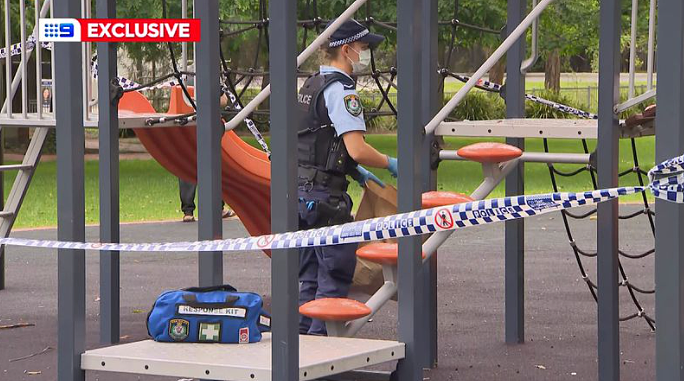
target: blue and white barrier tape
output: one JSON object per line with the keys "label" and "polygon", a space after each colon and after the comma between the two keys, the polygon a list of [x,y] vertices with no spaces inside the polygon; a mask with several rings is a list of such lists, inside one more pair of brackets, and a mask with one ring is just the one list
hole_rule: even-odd
{"label": "blue and white barrier tape", "polygon": [[0,244],[44,248],[55,248],[112,251],[177,252],[268,250],[277,249],[322,246],[373,241],[385,239],[419,235],[458,229],[473,226],[528,217],[585,205],[590,205],[614,199],[620,196],[639,193],[648,189],[658,198],[684,204],[684,156],[661,163],[649,171],[650,184],[646,186],[623,187],[575,193],[571,192],[553,193],[528,196],[518,196],[483,200],[426,209],[323,228],[253,237],[207,241],[159,243],[88,243],[8,238],[0,239]]}
{"label": "blue and white barrier tape", "polygon": [[[37,42],[35,36],[31,36],[27,39],[25,48],[27,53],[29,53],[34,49]],[[21,54],[22,42],[10,45],[10,56],[16,56]],[[51,42],[40,42],[41,47],[46,49],[51,50],[53,46]],[[0,48],[0,59],[3,59],[7,57],[7,48]]]}

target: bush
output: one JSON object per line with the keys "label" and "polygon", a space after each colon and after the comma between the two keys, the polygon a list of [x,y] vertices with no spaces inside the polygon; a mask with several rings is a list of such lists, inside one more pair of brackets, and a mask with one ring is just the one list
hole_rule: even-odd
{"label": "bush", "polygon": [[49,128],[42,150],[42,154],[55,154],[56,152],[56,130],[55,128],[51,128],[50,130]]}
{"label": "bush", "polygon": [[[577,118],[577,116],[567,113],[562,112],[549,106],[535,102],[530,101],[526,101],[525,112],[527,118],[548,119],[570,119]],[[581,107],[577,105],[568,98],[563,96],[558,93],[550,91],[545,91],[538,95],[541,98],[575,108],[581,109]]]}
{"label": "bush", "polygon": [[[450,114],[448,117],[459,120],[483,120],[500,119],[505,118],[505,104],[503,100],[498,94],[492,93],[487,93],[478,91],[469,93],[465,97]],[[445,97],[444,104],[446,104],[452,97]]]}

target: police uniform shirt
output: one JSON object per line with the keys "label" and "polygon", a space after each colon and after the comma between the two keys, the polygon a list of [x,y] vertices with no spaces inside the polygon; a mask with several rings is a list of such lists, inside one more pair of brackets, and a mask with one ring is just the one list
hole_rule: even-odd
{"label": "police uniform shirt", "polygon": [[[338,136],[342,136],[344,133],[352,131],[366,131],[366,127],[363,115],[363,110],[358,93],[354,88],[348,88],[339,81],[332,84],[325,89],[323,94],[328,113]],[[320,73],[323,75],[338,72],[350,77],[345,73],[337,68],[329,66],[320,66]]]}

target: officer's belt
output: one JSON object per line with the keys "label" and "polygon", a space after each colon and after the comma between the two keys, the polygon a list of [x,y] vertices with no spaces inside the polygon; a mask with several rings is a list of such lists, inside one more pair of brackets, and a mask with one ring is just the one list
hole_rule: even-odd
{"label": "officer's belt", "polygon": [[340,174],[334,174],[320,170],[320,169],[308,167],[300,167],[298,169],[298,185],[301,186],[317,186],[316,185],[325,187],[335,191],[346,191],[349,183],[344,175]]}

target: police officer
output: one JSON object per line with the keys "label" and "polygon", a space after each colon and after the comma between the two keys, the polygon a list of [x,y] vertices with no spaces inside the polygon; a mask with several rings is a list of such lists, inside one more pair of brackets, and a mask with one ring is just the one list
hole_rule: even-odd
{"label": "police officer", "polygon": [[[369,180],[385,186],[375,175],[360,165],[388,169],[393,176],[397,176],[397,159],[380,153],[364,141],[366,128],[361,103],[352,74],[363,72],[370,64],[371,50],[384,40],[383,36],[370,33],[368,29],[354,20],[348,20],[334,33],[323,47],[325,65],[321,66],[319,72],[308,78],[300,90],[298,97],[300,124],[298,135],[298,181],[300,230],[351,222],[352,200],[346,192],[348,186],[347,175],[351,176],[363,187]],[[300,249],[300,305],[315,299],[347,296],[353,277],[356,264],[356,243],[323,247]],[[300,320],[300,334],[326,335],[325,323],[302,316]]]}

